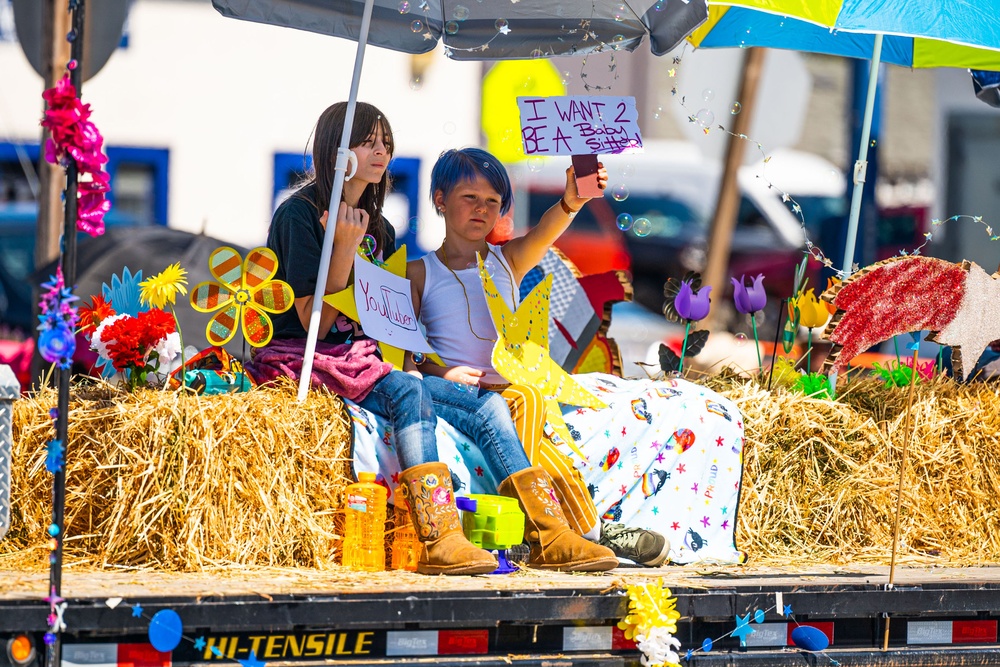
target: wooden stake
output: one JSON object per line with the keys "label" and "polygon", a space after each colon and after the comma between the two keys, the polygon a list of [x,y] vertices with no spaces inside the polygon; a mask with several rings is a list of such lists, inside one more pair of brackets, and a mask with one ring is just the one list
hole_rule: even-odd
{"label": "wooden stake", "polygon": [[[915,431],[915,424],[912,432],[910,427],[913,401],[917,376],[917,366],[919,350],[914,350],[912,368],[904,426],[904,435],[900,466],[900,473],[898,486],[891,559],[888,588],[892,588],[894,584],[894,575],[899,537],[901,518],[901,510],[907,451],[910,442]],[[888,649],[890,619],[887,615],[883,643],[883,651]]]}

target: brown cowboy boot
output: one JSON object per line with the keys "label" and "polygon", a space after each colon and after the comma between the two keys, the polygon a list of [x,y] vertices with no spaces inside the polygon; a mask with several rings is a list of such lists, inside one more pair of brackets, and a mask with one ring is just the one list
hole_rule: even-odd
{"label": "brown cowboy boot", "polygon": [[507,497],[516,498],[525,514],[525,538],[531,547],[527,566],[540,569],[589,572],[606,571],[617,567],[618,561],[611,550],[587,540],[570,529],[553,490],[551,478],[541,467],[534,466],[512,474],[499,485],[499,493]]}
{"label": "brown cowboy boot", "polygon": [[496,558],[490,553],[471,544],[464,535],[455,502],[450,473],[445,464],[434,462],[411,467],[400,474],[400,489],[410,508],[410,514],[419,539],[424,546],[417,564],[417,572],[424,574],[481,574],[493,572],[498,566]]}

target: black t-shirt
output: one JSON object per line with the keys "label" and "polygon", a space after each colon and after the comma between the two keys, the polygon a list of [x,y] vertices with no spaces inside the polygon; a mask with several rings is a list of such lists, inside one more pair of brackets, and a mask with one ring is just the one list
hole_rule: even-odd
{"label": "black t-shirt", "polygon": [[[274,213],[268,235],[267,246],[277,254],[278,268],[275,278],[288,282],[297,298],[314,294],[325,230],[320,222],[320,213],[312,202],[315,185],[311,183],[295,193],[283,202]],[[271,316],[274,327],[273,338],[305,338],[307,334],[300,321],[296,310],[293,306],[289,311]],[[365,337],[360,324],[339,313],[331,330],[322,340],[328,343],[337,344]],[[389,235],[391,247],[386,251],[380,248],[378,254],[387,259],[395,250],[395,235],[393,227],[383,219],[383,223]]]}

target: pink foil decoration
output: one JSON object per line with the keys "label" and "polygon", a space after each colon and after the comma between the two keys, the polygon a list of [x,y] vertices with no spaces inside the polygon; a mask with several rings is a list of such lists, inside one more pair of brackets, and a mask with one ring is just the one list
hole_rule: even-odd
{"label": "pink foil decoration", "polygon": [[43,153],[47,162],[67,167],[74,161],[78,169],[78,190],[77,229],[94,237],[104,233],[104,215],[110,210],[111,204],[105,197],[110,188],[110,177],[102,168],[108,159],[103,152],[103,137],[97,127],[89,120],[91,113],[90,106],[81,103],[67,73],[53,88],[43,92],[43,98],[48,105],[41,123],[51,134],[51,138],[46,140]]}

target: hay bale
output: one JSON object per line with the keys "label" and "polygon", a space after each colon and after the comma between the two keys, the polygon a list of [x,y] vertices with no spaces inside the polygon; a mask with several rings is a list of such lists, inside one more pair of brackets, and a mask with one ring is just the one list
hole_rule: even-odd
{"label": "hay bale", "polygon": [[[294,387],[288,384],[241,394],[200,397],[182,393],[145,390],[130,395],[108,387],[74,392],[70,408],[66,479],[66,561],[100,567],[149,566],[167,570],[191,570],[219,564],[326,567],[340,540],[340,497],[350,471],[350,423],[340,398],[312,391],[304,404],[295,400]],[[55,433],[47,411],[56,404],[56,392],[49,390],[15,403],[12,528],[0,547],[0,553],[32,553],[39,566],[47,562],[46,530],[51,520],[51,477],[44,468],[45,444]]]}
{"label": "hay bale", "polygon": [[[295,400],[295,388],[289,383],[244,394],[204,397],[153,391],[125,394],[108,387],[75,391],[71,408],[67,479],[67,562],[93,568],[153,567],[169,571],[196,570],[230,565],[325,568],[332,565],[342,532],[341,495],[350,474],[350,422],[338,397],[313,392],[302,405]],[[884,388],[878,379],[853,380],[836,401],[810,399],[778,387],[769,393],[753,380],[723,374],[702,381],[735,401],[743,413],[747,438],[736,541],[755,564],[801,567],[857,561],[889,564],[901,451],[905,438],[906,388]],[[1000,389],[993,383],[961,384],[941,380],[916,386],[912,417],[915,436],[909,445],[903,498],[900,558],[905,562],[962,565],[1000,563]],[[0,567],[46,567],[46,531],[51,519],[51,476],[44,470],[45,444],[55,433],[47,411],[57,402],[54,390],[15,402],[12,527],[0,546]]]}
{"label": "hay bale", "polygon": [[[840,563],[862,560],[887,564],[890,559],[902,447],[909,434],[904,429],[908,388],[885,388],[879,380],[852,381],[836,402],[811,399],[779,387],[769,393],[754,382],[730,383],[722,391],[739,405],[745,420],[746,440],[737,543],[757,562],[802,565],[815,562]],[[910,560],[967,565],[1000,562],[1000,469],[1000,389],[996,384],[976,383],[964,386],[945,379],[916,386],[911,425],[916,431],[908,447],[901,516],[900,555]]]}

